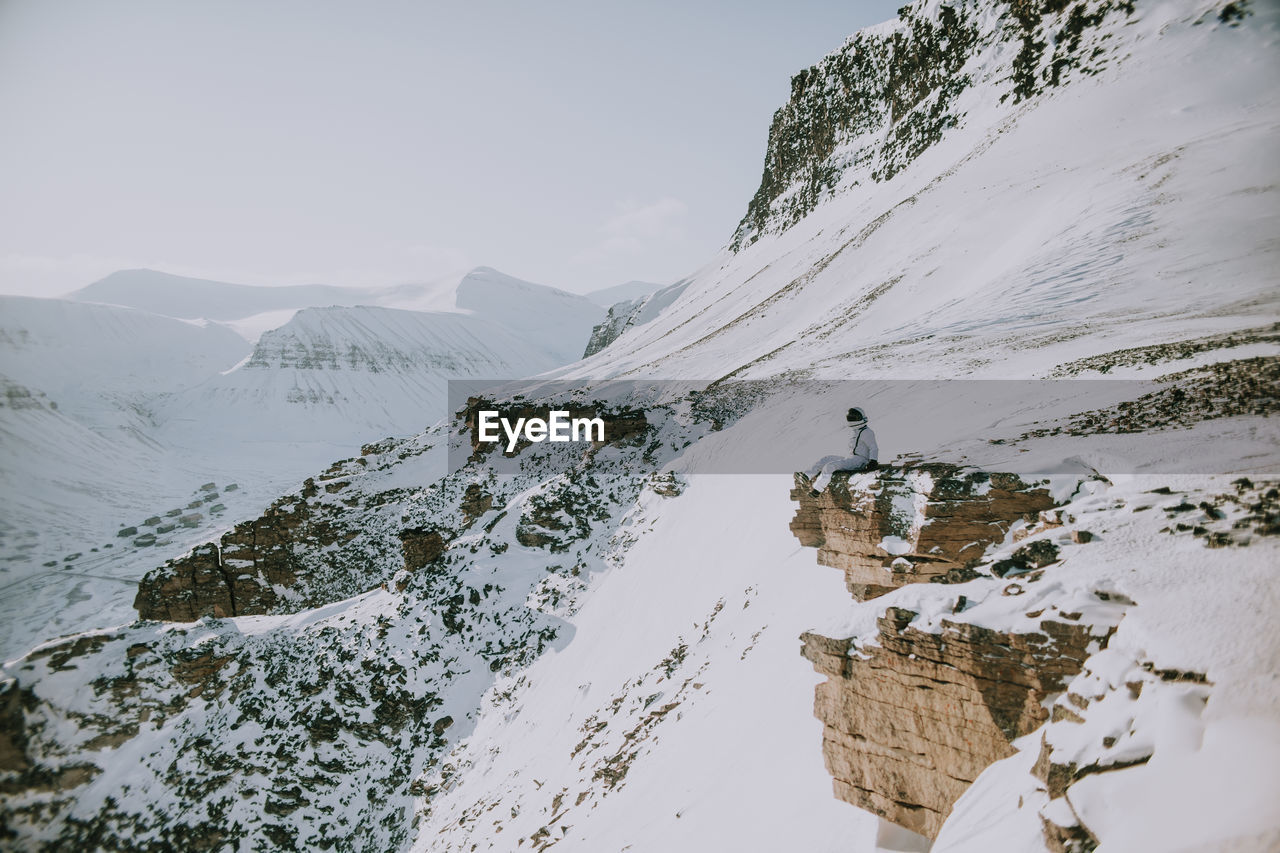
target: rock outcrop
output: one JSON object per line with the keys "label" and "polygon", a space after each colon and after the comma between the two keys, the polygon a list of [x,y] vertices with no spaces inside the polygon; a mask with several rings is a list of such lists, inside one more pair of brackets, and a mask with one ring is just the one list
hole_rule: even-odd
{"label": "rock outcrop", "polygon": [[354,538],[355,531],[338,529],[307,500],[318,492],[314,480],[307,480],[301,495],[290,495],[275,502],[260,518],[240,523],[217,542],[197,546],[191,552],[146,575],[139,584],[135,605],[141,619],[188,622],[207,616],[222,617],[271,613],[279,603],[279,590],[293,586],[303,571],[294,549],[319,547]]}
{"label": "rock outcrop", "polygon": [[591,335],[583,354],[584,359],[604,349],[621,335],[631,324],[631,319],[644,301],[644,297],[640,299],[621,302],[612,305],[603,321],[593,327]]}
{"label": "rock outcrop", "polygon": [[384,505],[401,502],[405,496],[397,490],[369,494],[352,486],[369,469],[368,455],[336,463],[316,479],[306,479],[300,492],[278,499],[260,517],[239,523],[216,542],[206,543],[148,573],[139,583],[134,605],[141,619],[189,623],[204,617],[225,617],[293,612],[374,589],[403,565],[416,570],[440,556],[452,537],[448,528],[433,525],[430,530],[394,526],[390,519],[378,529],[370,529],[360,518]]}
{"label": "rock outcrop", "polygon": [[[1047,702],[1081,672],[1088,657],[1105,647],[1127,600],[1109,593],[1097,593],[1086,603],[1039,605],[1016,619],[1017,628],[996,627],[966,618],[967,596],[959,593],[939,617],[935,594],[930,619],[904,607],[888,607],[876,620],[877,632],[857,638],[804,633],[802,653],[827,680],[816,688],[815,714],[824,725],[823,752],[836,797],[919,834],[935,838],[958,798],[988,765],[1014,754],[1012,741],[1035,730],[1051,718]],[[801,505],[790,527],[804,545],[820,548],[818,562],[845,570],[847,585],[856,600],[864,601],[910,583],[986,580],[981,595],[1014,596],[1024,593],[1023,583],[1006,583],[1006,574],[1034,583],[1059,553],[1049,540],[1040,537],[981,569],[979,560],[990,545],[1002,542],[1016,520],[1040,521],[1031,531],[1062,527],[1048,489],[1009,474],[991,474],[944,465],[930,464],[836,476],[825,492],[815,493],[801,474],[791,495]]]}
{"label": "rock outcrop", "polygon": [[818,548],[818,563],[844,570],[848,589],[858,600],[872,599],[904,584],[966,578],[966,570],[990,544],[1002,540],[1013,523],[1021,518],[1031,520],[1054,504],[1046,488],[1026,483],[1012,474],[990,474],[937,463],[900,468],[887,467],[873,473],[837,474],[823,493],[814,492],[805,477],[798,475],[791,497],[800,504],[790,527],[802,545]]}
{"label": "rock outcrop", "polygon": [[411,572],[418,571],[437,559],[445,552],[448,543],[438,530],[423,528],[414,528],[401,531],[400,538],[404,554],[404,569]]}
{"label": "rock outcrop", "polygon": [[682,294],[689,284],[687,279],[649,294],[633,300],[616,303],[609,308],[608,313],[602,322],[593,327],[591,336],[583,355],[586,358],[604,349],[629,329],[651,321]]}
{"label": "rock outcrop", "polygon": [[890,607],[878,621],[877,645],[856,646],[852,640],[804,634],[803,654],[828,680],[816,688],[815,714],[824,724],[823,751],[837,797],[917,833],[934,838],[958,797],[987,765],[1014,753],[1009,742],[1038,728],[1049,716],[1042,703],[1079,672],[1095,638],[1105,645],[1110,628],[1096,638],[1090,627],[1059,613],[1041,620],[1037,632],[1009,633],[943,619],[941,633],[918,630],[910,625],[917,613]]}
{"label": "rock outcrop", "polygon": [[1135,8],[1125,0],[1089,0],[1085,2],[1005,0],[997,3],[911,4],[900,9],[898,19],[857,33],[838,50],[792,78],[790,99],[772,117],[761,182],[730,244],[735,252],[753,243],[763,234],[781,232],[800,221],[826,198],[864,182],[889,181],[966,119],[961,97],[981,82],[996,89],[1010,107],[1082,73],[1094,74],[1112,60],[1116,44],[1108,44],[1105,24],[1124,20]]}

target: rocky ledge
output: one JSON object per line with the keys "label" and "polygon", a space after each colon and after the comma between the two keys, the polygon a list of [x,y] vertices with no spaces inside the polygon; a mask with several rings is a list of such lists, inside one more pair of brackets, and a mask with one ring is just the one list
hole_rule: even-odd
{"label": "rocky ledge", "polygon": [[957,799],[987,766],[1014,753],[1010,741],[1033,731],[1049,718],[1043,703],[1080,671],[1095,642],[1104,646],[1112,628],[1097,632],[1078,621],[1081,615],[1055,613],[1042,619],[1036,631],[1010,633],[943,619],[941,633],[920,630],[910,625],[917,613],[890,607],[878,621],[876,644],[857,645],[853,639],[833,639],[810,633],[803,635],[803,654],[828,680],[816,687],[815,714],[824,725],[823,752],[837,797],[924,836],[935,837]]}
{"label": "rocky ledge", "polygon": [[[1014,740],[1035,731],[1050,719],[1049,701],[1081,673],[1088,658],[1105,648],[1129,601],[1113,593],[1079,591],[1071,601],[1044,601],[1038,593],[1030,607],[998,608],[1017,617],[995,625],[979,621],[967,596],[998,600],[1024,594],[1059,556],[1049,536],[1060,538],[1068,533],[1047,487],[1008,474],[986,473],[934,463],[836,477],[824,493],[815,492],[801,474],[791,495],[800,506],[790,527],[802,544],[818,548],[818,562],[845,570],[848,589],[860,602],[921,581],[965,583],[947,603],[928,595],[930,615],[891,605],[875,620],[876,630],[853,637],[804,633],[802,653],[827,680],[816,687],[815,714],[823,724],[823,752],[836,797],[921,835],[935,838],[959,797],[990,764],[1015,754]],[[995,562],[987,549],[995,544],[1010,557]],[[1089,542],[1086,531],[1073,531],[1072,541]]]}
{"label": "rocky ledge", "polygon": [[815,492],[804,475],[798,475],[790,497],[800,505],[789,527],[803,545],[818,548],[818,563],[845,571],[846,586],[857,600],[867,600],[909,583],[967,579],[971,567],[990,544],[1001,541],[1018,519],[1032,521],[1055,504],[1046,487],[1026,483],[1014,475],[967,470],[944,464],[924,464],[908,467],[885,467],[873,473],[837,474],[824,492]]}

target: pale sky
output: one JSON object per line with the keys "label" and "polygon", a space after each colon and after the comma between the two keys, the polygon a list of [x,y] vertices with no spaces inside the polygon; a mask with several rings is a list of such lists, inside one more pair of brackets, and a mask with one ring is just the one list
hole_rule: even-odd
{"label": "pale sky", "polygon": [[759,180],[769,120],[788,95],[791,75],[840,45],[850,32],[892,17],[902,0],[751,2],[624,2],[319,2],[312,0],[187,2],[126,0],[0,0],[0,292],[58,296],[121,268],[143,267],[252,284],[323,283],[370,286],[442,278],[483,263],[522,278],[581,292],[636,279],[668,283],[695,270],[728,240]]}

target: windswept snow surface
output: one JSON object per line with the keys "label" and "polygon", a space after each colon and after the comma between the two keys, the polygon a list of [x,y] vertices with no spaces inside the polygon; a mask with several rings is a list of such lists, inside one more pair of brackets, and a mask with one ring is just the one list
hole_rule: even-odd
{"label": "windswept snow surface", "polygon": [[[1280,188],[1276,181],[1275,139],[1280,135],[1280,97],[1275,4],[1254,4],[1248,27],[1221,26],[1206,3],[1145,4],[1115,38],[1132,39],[1133,56],[1094,77],[1082,77],[1028,105],[1001,104],[992,87],[977,86],[962,94],[963,121],[892,180],[876,184],[854,169],[847,181],[859,180],[781,235],[767,235],[736,255],[725,251],[695,275],[680,299],[651,322],[632,328],[604,352],[560,372],[570,377],[645,376],[699,379],[763,377],[797,370],[823,378],[1037,376],[1080,355],[1267,325],[1280,319],[1276,270],[1280,268]],[[989,70],[975,61],[968,70],[981,79]]]}
{"label": "windswept snow surface", "polygon": [[[499,683],[474,732],[448,762],[459,770],[456,784],[434,799],[414,850],[515,850],[546,826],[558,849],[570,851],[631,850],[802,850],[822,853],[872,848],[877,819],[833,799],[819,749],[821,726],[812,714],[813,687],[819,679],[798,655],[796,638],[814,619],[840,612],[846,599],[841,573],[818,566],[787,530],[789,477],[693,477],[683,495],[669,499],[647,491],[630,520],[636,540],[621,565],[598,579],[571,620],[574,638],[563,649],[548,653],[512,683]],[[615,785],[601,784],[602,763],[623,775]]]}

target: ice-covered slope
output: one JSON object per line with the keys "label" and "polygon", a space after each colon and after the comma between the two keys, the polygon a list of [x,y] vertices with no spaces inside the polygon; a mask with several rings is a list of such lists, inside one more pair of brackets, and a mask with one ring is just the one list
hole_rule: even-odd
{"label": "ice-covered slope", "polygon": [[[1044,373],[1082,346],[1113,349],[1259,326],[1277,319],[1275,234],[1280,222],[1272,152],[1279,118],[1273,5],[1256,5],[1242,22],[1220,20],[1220,8],[1194,3],[1139,3],[1132,15],[1116,4],[1078,4],[1091,24],[1075,34],[1076,11],[1047,15],[1035,39],[1064,54],[1074,38],[1078,46],[1055,72],[1047,53],[1040,73],[1061,82],[1028,100],[1016,95],[1022,26],[1002,4],[915,5],[907,18],[851,39],[843,49],[794,79],[792,101],[778,112],[760,199],[740,230],[740,250],[726,250],[694,277],[679,301],[655,321],[632,329],[601,355],[572,368],[572,375],[759,376],[799,369],[823,376],[955,375]],[[919,78],[952,95],[935,123],[936,92],[907,110],[887,80],[906,87]],[[913,143],[896,138],[918,115],[938,131]],[[895,51],[928,69],[915,76],[893,70]],[[953,56],[933,43],[943,37],[966,49]],[[838,137],[811,150],[794,139],[821,139]]]}

